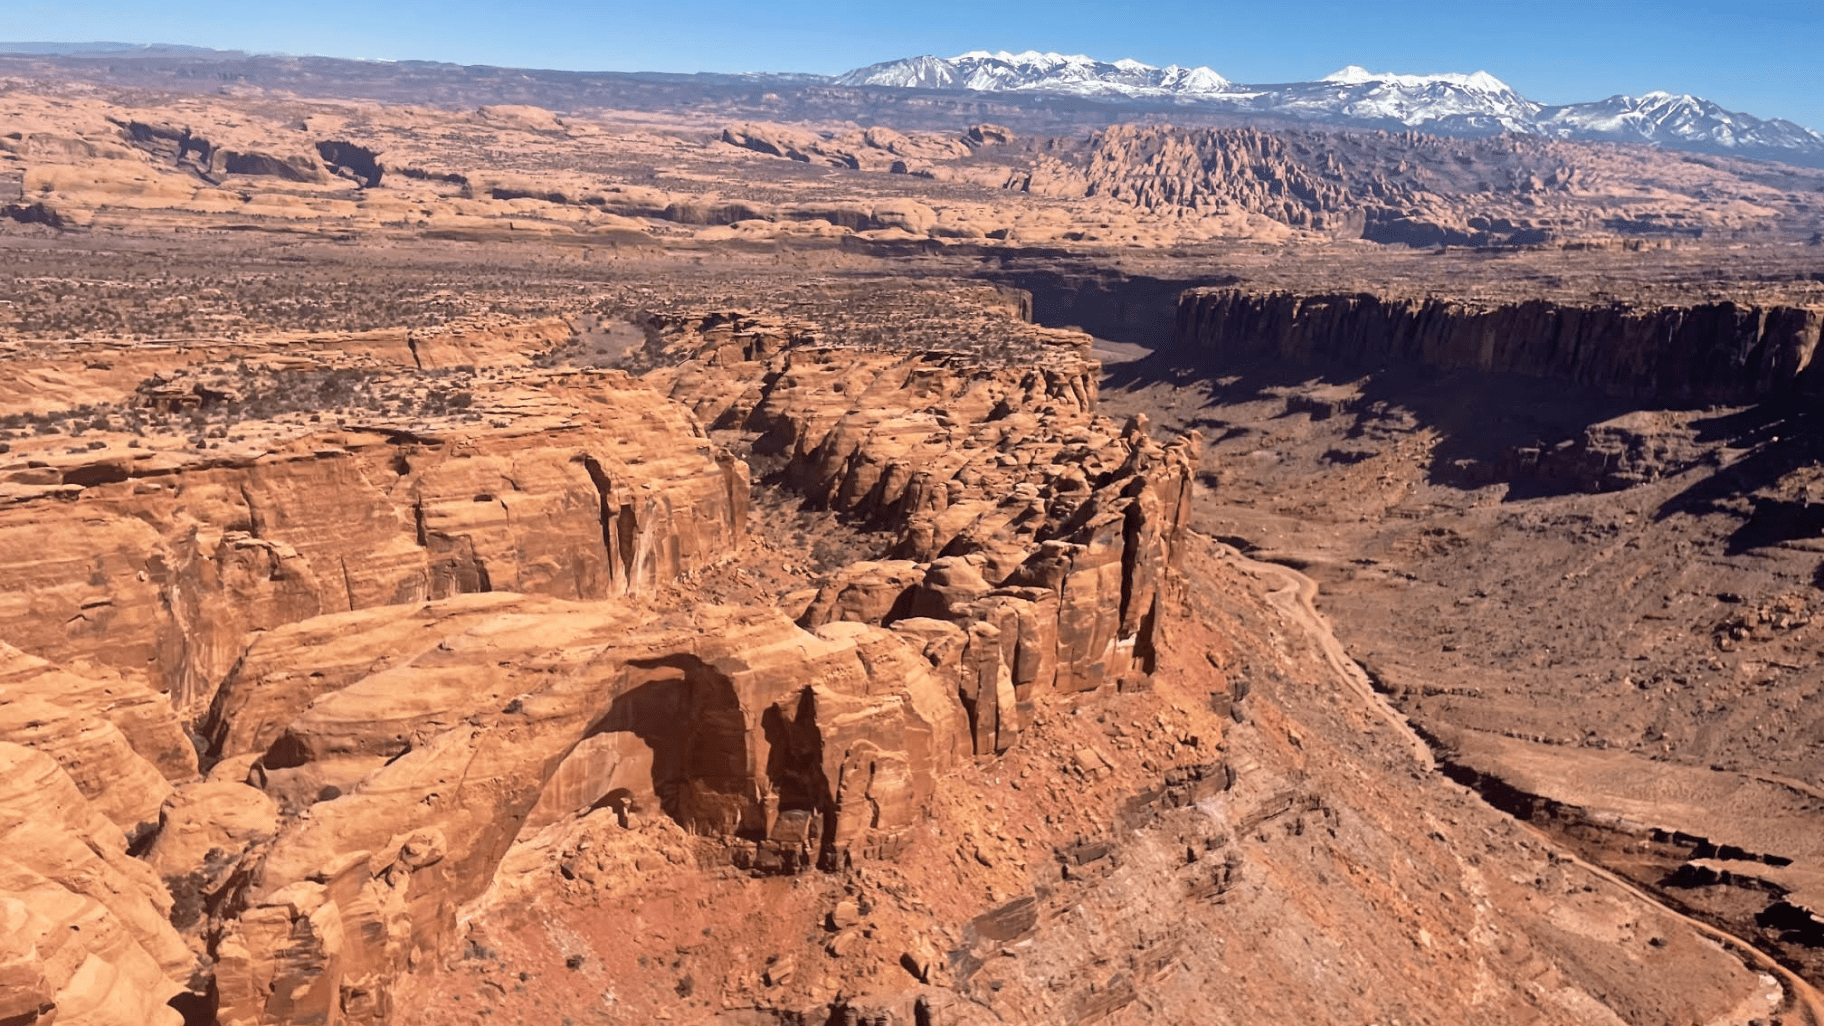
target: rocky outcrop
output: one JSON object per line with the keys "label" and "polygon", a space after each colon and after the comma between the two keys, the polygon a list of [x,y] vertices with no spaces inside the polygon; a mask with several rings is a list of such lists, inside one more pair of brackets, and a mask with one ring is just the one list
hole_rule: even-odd
{"label": "rocky outcrop", "polygon": [[1696,441],[1696,431],[1657,411],[1635,411],[1586,427],[1582,436],[1553,446],[1536,445],[1513,448],[1494,463],[1492,480],[1528,481],[1558,490],[1589,492],[1617,491],[1677,474],[1702,463],[1711,452]]}
{"label": "rocky outcrop", "polygon": [[[922,234],[936,222],[936,213],[929,207],[913,200],[883,200],[872,203],[828,203],[776,204],[730,199],[689,199],[668,203],[653,215],[665,220],[687,225],[722,226],[751,221],[812,223],[820,222],[854,231],[873,231],[891,228]],[[496,188],[491,195],[498,199],[526,195]],[[534,197],[562,203],[564,196],[547,193]],[[602,203],[604,209],[616,209],[617,203]],[[633,213],[622,206],[621,213]]]}
{"label": "rocky outcrop", "polygon": [[[481,393],[457,415],[407,428],[386,421],[400,391],[382,391],[373,426],[292,432],[254,450],[79,450],[20,469],[0,497],[0,552],[19,588],[1,601],[0,724],[31,793],[0,793],[0,814],[42,831],[35,800],[49,796],[108,888],[86,896],[123,924],[39,967],[28,948],[0,951],[6,1009],[74,1009],[79,991],[124,1010],[94,1021],[158,1021],[174,996],[225,1024],[387,1023],[400,974],[456,946],[463,909],[503,907],[555,860],[569,880],[616,872],[576,841],[609,823],[677,864],[760,876],[842,869],[901,855],[928,819],[942,779],[973,756],[992,761],[1034,730],[1047,697],[1143,682],[1155,663],[1162,581],[1186,516],[1196,439],[1156,443],[1140,418],[1122,427],[1094,414],[1097,372],[1084,335],[1022,324],[1024,294],[982,286],[968,312],[923,311],[955,346],[914,346],[828,324],[727,312],[647,317],[649,373],[517,370],[515,385],[460,378]],[[704,422],[743,433],[772,480],[891,539],[882,557],[836,570],[796,623],[777,608],[692,603],[672,582],[721,573],[747,532],[748,467],[706,437]],[[269,390],[262,375],[221,368],[162,375],[135,395],[168,417],[256,408]],[[22,873],[0,882],[21,920],[50,922],[51,893]],[[60,967],[98,957],[120,981],[104,987]],[[33,835],[34,852],[81,861],[75,847]],[[329,372],[302,358],[286,366],[300,387]],[[408,336],[416,374],[436,375]]]}
{"label": "rocky outcrop", "polygon": [[[566,765],[562,752],[514,735],[471,745],[478,709],[513,705],[487,691],[491,678],[555,642],[582,668],[607,644],[626,642],[625,660],[649,656],[667,642],[629,632],[651,616],[626,612],[671,580],[733,552],[746,528],[747,469],[707,441],[687,413],[614,374],[544,375],[548,393],[492,392],[493,425],[439,435],[392,430],[305,434],[251,455],[142,451],[33,466],[6,486],[0,528],[9,575],[0,659],[0,775],[14,786],[0,792],[0,915],[9,927],[0,958],[0,1008],[25,1020],[132,1024],[180,1021],[168,1000],[219,1011],[224,1022],[378,1021],[391,973],[443,936],[454,902],[479,892],[551,773]],[[465,776],[496,793],[487,803],[468,795],[450,823],[394,809],[361,786],[369,776],[409,805]],[[483,667],[448,668],[451,635],[467,626],[487,637],[518,631],[520,651]],[[546,821],[601,798],[582,759],[544,804]],[[405,877],[439,861],[449,850],[469,892],[420,884],[421,907],[404,903]],[[557,393],[616,408],[613,431],[578,424]],[[453,606],[402,636],[397,624],[428,603],[462,596],[479,604]],[[617,603],[550,610],[506,589]],[[563,728],[575,745],[608,710],[607,704]],[[399,842],[387,853],[355,834],[374,825]],[[310,809],[347,793],[356,819]],[[665,707],[666,728],[691,728],[690,709]],[[400,758],[425,744],[457,762]],[[498,777],[486,776],[488,750],[505,759]],[[444,665],[416,679],[413,659]],[[464,649],[478,659],[499,649],[492,643]],[[563,621],[597,641],[568,638]],[[354,881],[333,894],[321,879]],[[579,701],[616,697],[591,689]]]}
{"label": "rocky outcrop", "polygon": [[330,140],[316,143],[316,148],[319,156],[327,167],[334,173],[352,178],[364,188],[380,187],[383,176],[383,168],[378,160],[379,154],[369,148],[343,140]]}
{"label": "rocky outcrop", "polygon": [[129,856],[122,831],[96,810],[52,756],[0,740],[0,1011],[8,1022],[71,1022],[129,1026],[137,1023],[176,1026],[183,1021],[166,1001],[186,989],[197,962],[169,921],[171,901],[151,867]]}
{"label": "rocky outcrop", "polygon": [[16,203],[0,206],[0,215],[11,219],[21,224],[37,224],[60,229],[66,225],[56,210],[39,201],[31,204]]}
{"label": "rocky outcrop", "polygon": [[1164,217],[1250,215],[1326,235],[1410,246],[1538,244],[1572,222],[1590,228],[1588,211],[1566,214],[1574,172],[1565,155],[1540,142],[1439,139],[1415,134],[1262,131],[1250,128],[1201,129],[1121,125],[1099,131],[1078,147],[1037,154],[1028,168],[1009,177],[1007,187],[1049,196],[1105,197]]}
{"label": "rocky outcrop", "polygon": [[[939,165],[935,171],[1055,199],[1105,198],[1179,224],[1206,218],[1226,235],[1243,234],[1261,219],[1320,234],[1404,246],[1534,247],[1569,238],[1663,242],[1711,237],[1774,236],[1797,242],[1816,231],[1809,213],[1771,210],[1749,174],[1694,191],[1673,164],[1639,153],[1508,135],[1459,140],[1418,133],[1118,125],[1098,131],[1084,141],[1056,139],[1025,147],[1028,159],[1011,167],[1006,159]],[[993,168],[1004,171],[999,183],[978,174]]]}
{"label": "rocky outcrop", "polygon": [[161,804],[172,792],[172,783],[193,777],[197,768],[196,754],[166,696],[155,692],[144,683],[112,673],[75,674],[0,642],[0,733],[8,742],[52,756],[91,805],[119,829],[136,838],[155,828]]}
{"label": "rocky outcrop", "polygon": [[[214,960],[222,1023],[384,1022],[394,974],[455,936],[455,909],[493,886],[495,869],[517,841],[595,808],[612,807],[623,819],[666,818],[692,838],[692,858],[764,872],[788,872],[882,854],[903,843],[942,774],[967,747],[967,729],[954,690],[915,645],[879,627],[837,622],[808,633],[772,611],[716,609],[657,619],[635,608],[495,594],[337,614],[279,629],[255,645],[218,716],[243,728],[220,734],[217,775],[172,797],[150,858],[189,910],[182,919]],[[325,680],[301,697],[288,685],[319,677]],[[257,789],[225,778],[228,770],[244,772]]]}
{"label": "rocky outcrop", "polygon": [[[918,638],[932,662],[953,676],[970,714],[977,754],[1006,751],[1044,693],[1089,690],[1152,669],[1158,581],[1187,515],[1198,441],[1154,442],[1140,420],[1121,428],[1093,414],[1097,372],[1082,334],[1029,329],[1024,351],[1000,354],[1011,366],[984,369],[977,358],[959,353],[872,350],[822,344],[787,326],[725,315],[678,320],[657,329],[673,353],[689,354],[673,375],[673,395],[693,402],[701,416],[760,434],[755,451],[784,460],[778,478],[812,502],[897,534],[892,563],[857,563],[825,586],[804,615],[807,626],[850,619],[904,628]],[[706,361],[727,366],[743,356],[749,364],[734,379],[758,383],[737,396],[701,388]]]}
{"label": "rocky outcrop", "polygon": [[1813,361],[1824,322],[1824,309],[1715,303],[1683,307],[1575,306],[1540,300],[1495,304],[1437,298],[1411,298],[1357,294],[1254,293],[1233,288],[1187,291],[1179,302],[1177,344],[1181,352],[1202,362],[1227,366],[1264,358],[1366,370],[1400,364],[1564,380],[1619,396],[1675,402],[1740,402],[1817,387]]}
{"label": "rocky outcrop", "polygon": [[986,126],[986,134],[974,131],[960,138],[928,133],[903,134],[883,125],[838,134],[826,135],[786,125],[767,123],[742,123],[725,127],[720,140],[730,145],[796,161],[855,169],[878,170],[906,173],[932,161],[945,161],[968,155],[972,149],[991,140],[1005,142],[1005,135],[996,138],[996,126]]}
{"label": "rocky outcrop", "polygon": [[1321,231],[1338,229],[1361,204],[1346,186],[1304,167],[1279,136],[1252,129],[1182,130],[1117,126],[1092,138],[1086,172],[1087,195],[1106,196],[1147,209],[1174,206],[1197,208],[1232,207],[1260,213],[1287,224]]}
{"label": "rocky outcrop", "polygon": [[[813,327],[735,313],[652,320],[657,348],[682,360],[648,377],[707,419],[758,433],[761,458],[778,461],[778,477],[813,500],[897,534],[901,559],[855,564],[837,574],[795,626],[775,611],[708,608],[657,618],[635,606],[479,593],[323,615],[262,633],[235,663],[203,728],[219,780],[245,779],[257,789],[183,793],[166,808],[174,850],[199,847],[183,831],[246,820],[213,872],[172,884],[202,909],[246,907],[239,916],[215,915],[198,934],[215,960],[223,1023],[291,1022],[338,1010],[351,1022],[385,1022],[393,975],[454,938],[456,907],[510,901],[524,874],[496,870],[556,849],[578,815],[606,807],[630,830],[657,821],[678,832],[677,857],[764,874],[843,866],[899,852],[936,792],[937,780],[962,757],[1007,752],[1048,693],[1088,690],[1151,669],[1159,581],[1182,522],[1194,465],[1191,445],[1153,443],[1140,422],[1123,429],[1093,416],[1094,374],[1078,336],[1030,329],[1041,344],[1022,364],[984,371],[967,356],[827,346]],[[602,872],[575,853],[563,857],[571,875]],[[222,880],[245,880],[243,896],[222,901]],[[214,801],[235,814],[192,815]],[[269,841],[260,838],[275,807],[280,819]]]}
{"label": "rocky outcrop", "polygon": [[227,130],[229,140],[212,139],[185,126],[136,120],[117,121],[126,142],[176,166],[186,168],[211,181],[231,174],[275,177],[290,182],[319,182],[325,179],[323,167],[316,154],[303,150],[293,153],[273,152],[274,148],[233,129]]}
{"label": "rocky outcrop", "polygon": [[498,590],[589,599],[641,592],[733,549],[741,535],[747,500],[746,468],[705,439],[683,411],[644,391],[621,388],[600,375],[587,390],[619,411],[619,429],[611,432],[552,416],[522,421],[520,426],[426,435],[384,430],[305,436],[263,453],[215,458],[144,452],[49,469],[43,485],[18,488],[0,511],[0,565],[12,587],[0,599],[0,632],[19,648],[54,660],[91,659],[167,695],[181,717],[199,716],[244,648],[246,635],[327,613]]}

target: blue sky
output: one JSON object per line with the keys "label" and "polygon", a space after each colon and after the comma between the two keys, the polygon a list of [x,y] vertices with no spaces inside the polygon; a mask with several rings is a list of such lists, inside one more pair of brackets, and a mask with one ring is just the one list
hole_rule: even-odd
{"label": "blue sky", "polygon": [[881,60],[923,53],[949,55],[977,48],[1054,50],[1155,63],[1206,64],[1236,82],[1265,82],[1313,79],[1352,62],[1381,72],[1489,71],[1538,102],[1557,103],[1659,89],[1705,96],[1731,108],[1824,128],[1824,0],[1747,0],[1737,3],[1460,0],[1449,2],[1304,0],[1292,3],[1159,0],[1151,3],[997,0],[901,0],[897,3],[808,0],[702,0],[491,2],[464,0],[325,0],[228,4],[0,0],[0,39],[174,42],[230,49],[593,70],[837,72]]}

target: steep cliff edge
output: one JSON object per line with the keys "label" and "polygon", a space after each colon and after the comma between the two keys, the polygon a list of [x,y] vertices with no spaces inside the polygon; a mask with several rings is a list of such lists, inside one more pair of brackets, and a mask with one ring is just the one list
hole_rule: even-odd
{"label": "steep cliff edge", "polygon": [[683,411],[598,374],[595,398],[616,410],[619,429],[611,432],[568,416],[564,407],[530,408],[525,394],[484,394],[477,409],[500,409],[492,424],[453,423],[414,431],[379,422],[335,432],[302,432],[236,453],[137,450],[65,454],[57,465],[17,467],[0,482],[0,567],[13,586],[0,596],[0,630],[21,648],[57,662],[79,657],[117,670],[166,694],[180,715],[193,719],[207,707],[250,633],[332,612],[496,590],[590,599],[641,591],[729,551],[739,540],[747,500],[746,469],[699,435]]}
{"label": "steep cliff edge", "polygon": [[[155,672],[158,651],[109,649],[148,620],[0,649],[0,755],[26,784],[0,793],[0,829],[38,860],[0,880],[0,919],[34,940],[0,947],[0,1010],[96,1024],[166,1022],[396,1026],[464,1021],[934,1022],[1309,1021],[1344,1010],[1363,1021],[1570,1021],[1607,1008],[1638,1022],[1743,1021],[1778,1007],[1784,993],[1639,900],[1555,858],[1385,737],[1386,711],[1343,682],[1315,613],[1265,592],[1279,584],[1187,529],[1199,438],[1153,439],[1145,419],[1100,416],[1089,337],[1021,323],[1019,298],[989,287],[870,284],[770,297],[760,313],[712,303],[642,315],[647,344],[625,358],[645,373],[566,367],[554,356],[480,372],[400,369],[376,402],[317,421],[222,424],[221,447],[33,445],[10,464],[6,509],[113,524],[134,510],[148,547],[195,534],[200,552],[139,609],[194,592],[210,600],[178,628],[218,651],[199,692]],[[349,592],[306,588],[331,558],[354,579],[405,584],[370,601],[260,605],[266,587],[304,598]],[[816,512],[846,558],[826,561],[778,522]],[[461,384],[436,416],[400,413],[408,391]],[[143,585],[133,564],[103,564],[82,578],[94,589]],[[49,538],[11,551],[70,566],[68,546]],[[29,580],[46,604],[71,601],[49,571]],[[305,360],[285,370],[301,389],[323,371]],[[272,559],[227,575],[243,548]]]}
{"label": "steep cliff edge", "polygon": [[[977,679],[964,687],[979,754],[1006,750],[1039,694],[1090,690],[1153,667],[1160,578],[1166,572],[1185,520],[1199,439],[1193,434],[1164,444],[1152,440],[1143,417],[1120,427],[1094,413],[1097,369],[1081,333],[1028,327],[1022,348],[988,356],[941,350],[916,351],[831,345],[810,338],[793,346],[790,324],[730,313],[680,318],[655,325],[661,347],[683,360],[650,378],[713,422],[754,432],[756,458],[781,461],[776,478],[815,506],[836,510],[893,535],[892,564],[861,563],[832,575],[803,616],[809,627],[838,619],[878,623],[933,619],[961,624],[970,639],[961,656]],[[752,383],[737,396],[706,384],[726,380]]]}
{"label": "steep cliff edge", "polygon": [[1818,374],[1812,367],[1824,321],[1824,308],[1715,303],[1685,307],[1577,306],[1546,301],[1486,302],[1357,294],[1256,293],[1234,289],[1201,289],[1186,292],[1179,299],[1176,346],[1186,358],[1229,366],[1264,358],[1365,371],[1403,365],[1564,380],[1623,397],[1679,402],[1741,402],[1818,388]]}
{"label": "steep cliff edge", "polygon": [[[0,626],[20,647],[0,650],[0,721],[24,758],[61,781],[70,808],[126,837],[90,845],[140,873],[108,906],[161,926],[157,967],[134,954],[123,1009],[181,998],[221,1023],[390,1022],[397,979],[416,959],[451,949],[463,903],[507,903],[589,811],[666,824],[667,859],[767,875],[838,869],[901,852],[959,758],[1007,752],[1051,693],[1089,691],[1152,669],[1159,590],[1195,466],[1188,449],[1094,417],[1095,369],[1080,335],[1032,330],[1005,316],[1015,295],[982,289],[986,321],[1037,337],[1041,369],[1020,369],[1018,356],[823,345],[816,330],[734,313],[673,319],[665,365],[638,383],[622,371],[515,369],[506,381],[468,372],[381,370],[393,398],[427,377],[438,415],[402,425],[398,399],[379,398],[362,422],[329,432],[283,420],[228,421],[225,453],[211,446],[33,449],[4,483],[1,535],[15,581]],[[775,609],[696,602],[689,580],[725,570],[747,537],[748,473],[665,388],[711,422],[746,421],[788,487],[896,534],[919,593],[883,596],[866,561],[833,575],[820,609],[795,623]],[[215,370],[164,372],[134,395],[141,409],[206,414],[344,373],[305,356],[238,377]],[[100,998],[95,983],[32,961],[42,983],[19,1000],[66,1011]],[[80,531],[48,531],[72,505],[83,513]],[[867,615],[882,597],[900,616]]]}

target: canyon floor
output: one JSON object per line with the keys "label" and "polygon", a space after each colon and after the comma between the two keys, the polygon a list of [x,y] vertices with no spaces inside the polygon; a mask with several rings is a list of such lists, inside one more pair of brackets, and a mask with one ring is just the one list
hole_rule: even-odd
{"label": "canyon floor", "polygon": [[764,95],[705,110],[555,112],[11,81],[0,202],[0,667],[0,1024],[536,1023],[1824,1023],[1823,493],[1814,358],[1824,306],[1817,172],[1611,146],[1138,127],[1065,140],[928,112],[902,126],[767,122]]}

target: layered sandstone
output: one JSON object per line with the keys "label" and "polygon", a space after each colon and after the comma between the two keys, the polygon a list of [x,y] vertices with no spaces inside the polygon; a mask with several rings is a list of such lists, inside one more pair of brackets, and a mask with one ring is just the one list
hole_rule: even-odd
{"label": "layered sandstone", "polygon": [[[515,844],[592,809],[610,807],[621,817],[670,819],[691,859],[781,872],[834,864],[900,843],[966,738],[954,692],[912,646],[877,628],[838,624],[809,634],[773,612],[710,608],[659,619],[625,605],[477,594],[418,606],[388,606],[296,625],[274,641],[297,662],[268,654],[294,677],[313,664],[307,631],[333,631],[338,647],[369,653],[369,670],[335,682],[287,720],[270,703],[289,701],[281,680],[262,677],[265,704],[235,706],[246,717],[280,717],[277,736],[227,737],[218,754],[276,800],[265,843],[244,862],[232,907],[247,911],[194,924],[214,958],[224,1023],[387,1022],[394,980],[413,960],[446,949],[456,936],[456,908],[496,886],[495,869]],[[402,634],[413,636],[415,649],[370,664]],[[224,821],[218,816],[182,821],[199,827]]]}
{"label": "layered sandstone", "polygon": [[[745,468],[706,440],[684,412],[643,391],[623,388],[611,374],[578,388],[619,411],[612,431],[577,421],[562,408],[521,408],[497,427],[452,424],[423,434],[384,425],[297,436],[221,456],[145,449],[17,471],[0,516],[0,566],[15,587],[0,597],[0,623],[15,645],[53,660],[88,658],[166,694],[181,717],[197,717],[240,655],[246,634],[332,612],[496,590],[587,599],[634,593],[713,560],[738,544],[747,500]],[[46,523],[73,517],[72,528],[47,533]]]}
{"label": "layered sandstone", "polygon": [[[827,583],[803,617],[809,626],[844,619],[875,623],[951,622],[962,630],[948,641],[941,630],[929,643],[933,659],[961,668],[979,754],[1007,749],[1040,695],[1091,689],[1152,668],[1159,579],[1184,522],[1195,465],[1195,438],[1162,445],[1150,438],[1143,420],[1121,427],[1093,415],[1096,382],[1083,335],[1032,329],[1025,353],[1001,353],[1008,365],[996,366],[962,353],[828,345],[808,340],[792,346],[790,326],[752,318],[713,316],[678,320],[659,327],[660,345],[688,356],[672,373],[674,395],[691,398],[701,414],[757,434],[756,453],[781,459],[780,480],[812,503],[893,533],[895,564],[858,563]],[[754,384],[738,397],[700,391],[706,363]]]}
{"label": "layered sandstone", "polygon": [[[1155,664],[1161,580],[1178,539],[1195,464],[1191,447],[1095,417],[1096,371],[1084,336],[1020,325],[1024,296],[984,287],[973,333],[951,318],[952,348],[857,340],[839,314],[826,324],[734,313],[648,316],[647,381],[613,371],[516,368],[507,379],[426,365],[433,347],[406,335],[406,351],[275,358],[155,370],[130,408],[222,427],[230,444],[31,451],[9,482],[0,528],[15,589],[0,605],[0,625],[18,644],[0,665],[0,723],[46,783],[124,858],[128,831],[145,859],[114,892],[158,958],[120,964],[131,999],[159,1004],[183,988],[223,1023],[389,1022],[399,974],[458,942],[458,909],[509,909],[540,867],[561,856],[573,875],[601,872],[559,852],[594,812],[665,846],[667,860],[765,875],[844,869],[902,853],[958,763],[1008,752],[1049,699],[1144,678]],[[688,603],[677,588],[738,554],[747,531],[749,471],[698,425],[739,430],[783,486],[890,536],[895,563],[862,562],[833,573],[797,624],[774,608]],[[344,396],[336,431],[286,418],[241,419],[290,386]],[[43,970],[17,1001],[64,1014],[108,990]],[[81,529],[47,535],[46,522],[75,508]]]}
{"label": "layered sandstone", "polygon": [[[383,682],[352,717],[341,694],[413,651],[430,660],[443,648],[417,623],[417,649],[359,630],[364,610],[387,622],[449,597],[542,594],[618,603],[574,618],[611,637],[626,630],[625,607],[735,551],[746,529],[747,468],[708,440],[688,413],[615,373],[539,374],[540,389],[487,387],[473,410],[413,429],[383,424],[328,432],[279,420],[239,422],[228,452],[165,445],[71,449],[52,460],[30,459],[10,476],[0,521],[9,579],[4,630],[20,647],[0,646],[0,722],[19,789],[0,797],[13,864],[5,912],[25,947],[7,953],[6,1009],[73,1022],[137,1024],[176,1018],[166,999],[222,1001],[224,1021],[283,1022],[367,1014],[400,968],[399,923],[362,908],[396,909],[377,893],[358,900],[345,943],[341,907],[303,886],[320,868],[292,842],[310,806],[339,794],[434,735],[463,697],[411,682],[405,699]],[[513,745],[504,776],[534,790],[524,802],[506,795],[453,833],[498,858],[559,755]],[[253,397],[225,395],[202,375],[180,392],[167,374],[146,394],[200,397],[195,416]],[[330,826],[296,843],[334,863],[359,839]],[[327,663],[321,635],[286,649],[287,628],[324,622],[349,662]],[[431,910],[418,913],[433,940],[447,920],[433,913],[464,896],[433,890]],[[430,856],[409,830],[392,858],[415,869]],[[414,824],[363,795],[365,824]],[[306,382],[318,364],[304,357],[266,370]],[[260,891],[248,888],[302,861],[309,871]],[[542,611],[517,617],[535,640],[552,629]],[[585,421],[557,393],[615,414]],[[444,750],[479,772],[478,752],[445,740]],[[461,878],[478,890],[488,883],[487,854]],[[471,668],[445,686],[486,688],[487,678]]]}
{"label": "layered sandstone", "polygon": [[1203,289],[1186,292],[1179,301],[1176,343],[1184,355],[1228,366],[1264,358],[1365,370],[1401,365],[1558,379],[1626,397],[1682,402],[1739,402],[1815,388],[1812,366],[1824,323],[1824,309],[1811,306],[1763,306],[1721,302],[1680,307],[1638,308],[1623,304],[1582,306],[1539,300],[1492,303],[1368,294],[1259,293],[1235,289]]}
{"label": "layered sandstone", "polygon": [[[687,322],[669,342],[721,363],[719,375],[685,363],[656,377],[684,395],[693,380],[783,381],[758,393],[747,418],[763,438],[791,438],[784,477],[823,503],[866,460],[891,463],[895,439],[852,421],[876,394],[926,429],[1012,421],[983,439],[917,437],[927,450],[980,448],[987,460],[932,464],[917,474],[923,504],[893,491],[852,488],[847,510],[901,530],[917,594],[893,599],[910,616],[807,614],[797,627],[773,612],[707,609],[656,621],[637,608],[479,595],[324,616],[268,632],[237,663],[206,725],[212,755],[276,801],[284,822],[249,872],[248,913],[205,926],[226,1022],[286,1022],[339,1008],[352,1021],[385,1022],[392,979],[420,951],[439,951],[455,937],[452,910],[464,903],[510,904],[525,872],[495,873],[561,842],[576,815],[606,806],[627,824],[670,821],[689,859],[767,874],[846,866],[901,851],[944,774],[962,755],[1006,752],[1046,694],[1087,690],[1151,668],[1158,586],[1194,467],[1181,445],[1169,448],[1088,415],[1094,387],[1077,338],[1065,337],[1058,368],[982,374],[960,356],[833,350],[779,324],[722,314]],[[781,361],[778,376],[728,364],[749,354]],[[1033,407],[1078,437],[1044,441]],[[860,563],[825,590],[835,596],[867,572]],[[697,412],[715,421],[727,415],[698,399]],[[313,937],[278,952],[276,937]]]}
{"label": "layered sandstone", "polygon": [[[1116,125],[1088,133],[1065,120],[1020,137],[996,125],[965,126],[996,108],[876,110],[862,119],[818,104],[823,120],[795,120],[770,90],[723,108],[651,112],[538,107],[532,101],[475,107],[305,99],[290,94],[185,96],[99,87],[72,94],[34,82],[9,90],[10,130],[0,142],[11,171],[0,185],[0,219],[24,232],[227,227],[276,235],[365,233],[450,240],[552,239],[608,248],[762,241],[826,247],[835,243],[1016,248],[1036,242],[1110,247],[1175,246],[1221,239],[1276,241],[1337,237],[1400,245],[1554,245],[1566,240],[1808,239],[1817,235],[1816,172],[1718,157],[1665,160],[1656,149],[1505,136],[1470,140],[1392,133]],[[678,174],[654,179],[655,166]]]}
{"label": "layered sandstone", "polygon": [[199,964],[168,920],[173,903],[151,867],[129,856],[125,835],[88,801],[52,756],[9,742],[0,742],[0,926],[0,1008],[10,1020],[25,1023],[49,1020],[106,1024],[151,1023],[174,1026],[183,1020],[166,1003],[190,984]]}
{"label": "layered sandstone", "polygon": [[[240,416],[276,395],[318,396],[343,375],[288,337],[245,374],[227,357],[118,390],[140,406],[84,411],[89,424],[169,405],[183,440],[88,432],[9,440],[7,509],[46,523],[139,521],[151,548],[194,534],[199,552],[158,586],[195,607],[174,629],[213,654],[140,664],[107,646],[141,628],[66,636],[19,612],[11,629],[43,631],[0,663],[0,727],[17,739],[35,791],[0,795],[0,814],[63,831],[25,843],[62,852],[66,833],[133,867],[96,903],[124,924],[101,943],[0,947],[0,1009],[98,1022],[158,1022],[172,996],[193,1020],[256,1024],[622,1019],[951,1022],[1445,1020],[1470,1006],[1481,1021],[1744,1021],[1777,1007],[1781,988],[1424,772],[1376,697],[1350,678],[1302,592],[1187,530],[1199,439],[1152,439],[1145,420],[1101,417],[1091,339],[1022,323],[1032,297],[980,285],[811,280],[785,273],[735,300],[641,295],[637,326],[604,323],[603,301],[558,350],[500,344],[479,369],[407,331],[374,338],[374,387],[309,415]],[[40,906],[65,897],[33,883],[0,914],[59,923]],[[133,563],[103,562],[90,588],[130,589]],[[12,551],[77,566],[55,537]],[[58,602],[68,574],[42,571],[28,583]],[[829,536],[781,543],[793,523]]]}

